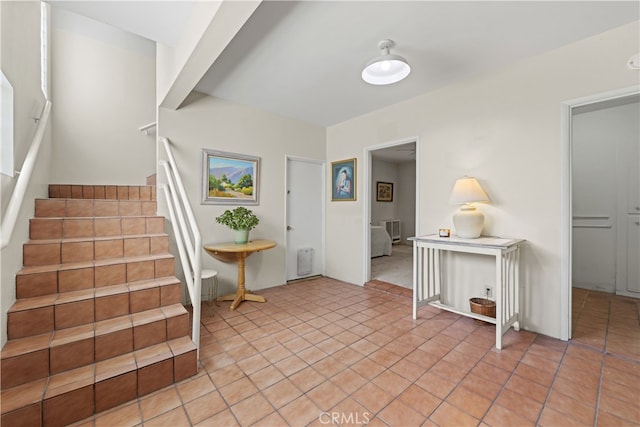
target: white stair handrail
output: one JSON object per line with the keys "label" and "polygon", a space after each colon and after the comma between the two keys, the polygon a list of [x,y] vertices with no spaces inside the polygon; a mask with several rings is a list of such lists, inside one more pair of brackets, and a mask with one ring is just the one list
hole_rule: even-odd
{"label": "white stair handrail", "polygon": [[27,189],[33,170],[35,166],[39,151],[49,119],[51,107],[51,102],[47,100],[37,124],[33,139],[22,166],[8,205],[3,217],[0,227],[0,232],[1,238],[0,249],[5,248],[10,242],[15,226]]}
{"label": "white stair handrail", "polygon": [[149,135],[149,131],[157,126],[157,124],[156,122],[152,122],[152,123],[147,124],[140,127],[137,129],[141,132],[143,132],[147,135]]}
{"label": "white stair handrail", "polygon": [[160,136],[159,140],[167,156],[168,161],[161,161],[160,165],[164,171],[167,181],[167,185],[162,186],[164,192],[175,237],[185,277],[186,285],[193,308],[192,340],[196,346],[199,355],[201,304],[201,276],[202,272],[201,257],[201,250],[202,242],[201,235],[170,146],[168,139]]}
{"label": "white stair handrail", "polygon": [[[170,219],[172,224],[181,262],[183,266],[190,266],[190,261],[185,249],[185,245],[180,231],[177,226],[177,220],[175,212],[176,208],[172,200],[170,187],[166,185],[160,186],[164,191],[165,196],[169,212]],[[198,304],[193,304],[192,340],[197,348],[197,356],[199,359],[199,327],[201,314],[200,313],[200,304],[198,299]],[[196,287],[196,276],[192,275],[188,268],[183,268],[185,275],[186,284],[191,300],[194,301],[193,296]],[[163,167],[167,166],[166,162],[161,162]],[[201,284],[201,276],[198,276],[200,282]],[[200,295],[199,291],[196,295]]]}

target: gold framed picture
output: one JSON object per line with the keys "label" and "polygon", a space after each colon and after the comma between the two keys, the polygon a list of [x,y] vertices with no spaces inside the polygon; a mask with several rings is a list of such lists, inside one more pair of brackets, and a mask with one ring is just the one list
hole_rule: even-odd
{"label": "gold framed picture", "polygon": [[332,201],[356,201],[356,158],[332,162],[331,165],[331,173],[333,189],[332,190]]}
{"label": "gold framed picture", "polygon": [[382,182],[378,181],[376,184],[376,201],[381,202],[393,202],[393,188],[394,184],[389,182]]}

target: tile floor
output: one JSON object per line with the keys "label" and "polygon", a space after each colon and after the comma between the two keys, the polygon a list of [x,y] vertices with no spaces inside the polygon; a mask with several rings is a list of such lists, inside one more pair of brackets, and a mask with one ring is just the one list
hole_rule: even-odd
{"label": "tile floor", "polygon": [[502,352],[494,349],[494,327],[427,306],[421,309],[417,321],[411,319],[411,299],[382,282],[360,287],[321,277],[258,292],[268,298],[265,304],[244,302],[235,313],[228,311],[227,303],[203,308],[201,366],[197,376],[78,423],[89,426],[183,426],[194,425],[227,426],[314,426],[367,424],[372,426],[471,425],[511,426],[541,425],[546,426],[636,426],[640,424],[639,301],[579,290],[574,291],[574,340],[568,343],[524,331],[506,333]]}

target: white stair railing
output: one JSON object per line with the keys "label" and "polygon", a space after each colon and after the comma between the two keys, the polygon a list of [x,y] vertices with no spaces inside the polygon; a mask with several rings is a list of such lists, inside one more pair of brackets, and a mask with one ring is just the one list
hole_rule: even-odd
{"label": "white stair railing", "polygon": [[139,131],[142,132],[144,132],[148,136],[151,130],[151,129],[155,129],[157,127],[157,123],[155,122],[153,122],[140,127],[139,126]]}
{"label": "white stair railing", "polygon": [[0,234],[1,238],[0,249],[5,248],[10,242],[15,226],[27,189],[32,174],[34,169],[45,130],[49,121],[51,106],[51,102],[47,100],[44,107],[36,128],[33,139],[24,161],[18,177],[8,205],[4,214],[0,228]]}
{"label": "white stair railing", "polygon": [[170,219],[173,229],[185,277],[186,285],[193,308],[192,339],[198,350],[198,358],[200,347],[201,288],[201,276],[202,272],[201,259],[202,238],[186,192],[170,146],[168,139],[160,136],[159,140],[166,153],[168,160],[160,161],[160,165],[165,173],[167,184],[162,186],[165,196]]}

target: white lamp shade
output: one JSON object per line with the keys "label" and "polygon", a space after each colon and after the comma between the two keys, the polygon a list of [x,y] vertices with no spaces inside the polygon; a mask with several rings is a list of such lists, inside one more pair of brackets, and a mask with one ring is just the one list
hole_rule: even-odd
{"label": "white lamp shade", "polygon": [[388,54],[390,55],[382,55],[375,58],[369,62],[362,72],[362,77],[365,82],[375,85],[385,85],[395,83],[407,77],[411,70],[409,65],[402,56]]}
{"label": "white lamp shade", "polygon": [[452,191],[450,198],[450,204],[464,204],[453,216],[454,227],[459,238],[477,238],[481,235],[484,224],[484,214],[469,204],[475,202],[489,202],[488,196],[474,177],[464,177],[457,180]]}
{"label": "white lamp shade", "polygon": [[489,197],[474,177],[464,177],[457,180],[451,193],[449,204],[465,204],[475,202],[489,202]]}

